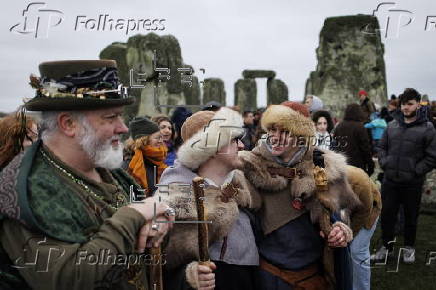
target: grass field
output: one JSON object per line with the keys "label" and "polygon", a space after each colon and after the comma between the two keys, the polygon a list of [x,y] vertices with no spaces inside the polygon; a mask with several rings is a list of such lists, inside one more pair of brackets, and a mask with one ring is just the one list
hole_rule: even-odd
{"label": "grass field", "polygon": [[[399,249],[403,244],[402,236],[398,238],[395,244],[394,257],[388,260],[386,265],[372,265],[371,289],[377,290],[380,289],[384,290],[405,289],[436,289],[436,215],[432,212],[425,211],[420,215],[419,220],[416,247],[416,260],[415,264],[409,265],[402,263],[401,258],[398,264],[398,256]],[[381,238],[380,224],[372,238],[371,251],[372,254],[381,244]],[[426,265],[429,261],[431,257],[435,257],[430,261],[430,265]]]}

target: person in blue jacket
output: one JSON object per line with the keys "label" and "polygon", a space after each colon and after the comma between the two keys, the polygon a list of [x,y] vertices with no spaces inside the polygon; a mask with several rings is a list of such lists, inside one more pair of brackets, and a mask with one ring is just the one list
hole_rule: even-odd
{"label": "person in blue jacket", "polygon": [[387,125],[386,121],[382,118],[381,117],[379,112],[375,112],[371,114],[371,122],[365,124],[364,127],[367,129],[371,129],[372,138],[373,142],[373,148],[375,148],[378,144],[387,126]]}

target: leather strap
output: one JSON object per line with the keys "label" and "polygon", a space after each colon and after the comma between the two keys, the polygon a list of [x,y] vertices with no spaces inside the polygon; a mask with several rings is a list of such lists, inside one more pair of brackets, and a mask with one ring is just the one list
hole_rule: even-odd
{"label": "leather strap", "polygon": [[281,168],[273,167],[268,167],[267,169],[270,174],[274,177],[278,175],[282,176],[288,179],[293,179],[298,176],[299,177],[303,176],[302,175],[302,171],[296,168],[292,168],[280,167]]}
{"label": "leather strap", "polygon": [[[299,271],[283,270],[269,263],[263,259],[260,259],[260,268],[280,278],[292,286],[294,290],[312,289],[312,288],[298,284],[304,283],[302,282],[307,283],[311,279],[317,277],[317,285],[320,276],[322,280],[322,278],[319,274],[319,266],[315,263],[311,265],[307,268],[303,270]],[[318,290],[324,289],[323,287]]]}
{"label": "leather strap", "polygon": [[227,237],[226,235],[223,239],[223,241],[220,253],[220,260],[223,260],[227,249]]}

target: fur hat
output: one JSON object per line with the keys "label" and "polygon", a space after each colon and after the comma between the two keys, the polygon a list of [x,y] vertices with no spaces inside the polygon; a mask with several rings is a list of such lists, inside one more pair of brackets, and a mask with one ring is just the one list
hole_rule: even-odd
{"label": "fur hat", "polygon": [[207,125],[213,117],[214,117],[215,113],[214,111],[200,111],[190,116],[192,117],[187,118],[181,129],[181,136],[183,141],[187,141],[190,138],[201,129]]}
{"label": "fur hat", "polygon": [[197,169],[198,167],[212,157],[223,147],[229,144],[232,139],[243,135],[244,131],[243,126],[243,120],[240,114],[228,108],[223,107],[216,112],[208,111],[201,111],[194,114],[186,120],[182,127],[182,135],[184,142],[178,151],[177,156],[181,164],[193,170]]}
{"label": "fur hat", "polygon": [[307,113],[307,108],[303,107],[304,106],[294,108],[301,108],[302,113],[299,112],[291,108],[293,106],[292,102],[286,102],[286,104],[280,105],[273,105],[269,106],[262,116],[261,123],[262,128],[266,131],[274,125],[282,127],[284,129],[289,131],[292,135],[297,136],[311,137],[315,135],[315,130],[314,125],[312,120],[304,115],[304,109]]}

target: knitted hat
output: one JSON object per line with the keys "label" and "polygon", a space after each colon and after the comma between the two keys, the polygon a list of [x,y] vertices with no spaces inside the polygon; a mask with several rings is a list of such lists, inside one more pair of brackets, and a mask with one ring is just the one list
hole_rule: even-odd
{"label": "knitted hat", "polygon": [[261,124],[262,128],[266,131],[274,125],[282,128],[289,131],[292,135],[297,136],[301,136],[310,137],[314,136],[315,132],[313,121],[308,117],[309,115],[307,109],[304,105],[297,103],[288,101],[278,105],[270,105],[267,109],[262,115]]}
{"label": "knitted hat", "polygon": [[310,116],[310,114],[308,108],[303,104],[296,102],[288,101],[284,101],[286,102],[282,102],[281,105],[287,106],[295,111],[299,112],[300,113],[304,116],[309,118]]}
{"label": "knitted hat", "polygon": [[182,127],[182,137],[184,141],[177,154],[180,163],[193,170],[197,169],[199,166],[215,155],[223,147],[230,144],[233,138],[242,136],[244,132],[242,116],[239,113],[228,108],[223,107],[216,112],[210,111],[200,111],[194,114],[186,120]]}
{"label": "knitted hat", "polygon": [[159,129],[158,125],[147,118],[145,117],[135,117],[129,124],[129,129],[131,137],[135,140],[141,137],[150,135],[154,133],[159,131]]}
{"label": "knitted hat", "polygon": [[358,92],[358,96],[359,96],[363,95],[368,96],[368,94],[365,90],[361,90]]}

